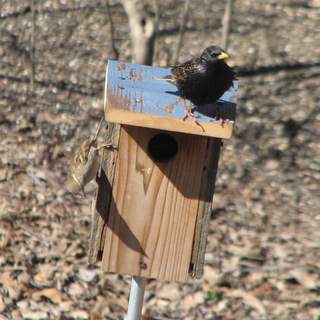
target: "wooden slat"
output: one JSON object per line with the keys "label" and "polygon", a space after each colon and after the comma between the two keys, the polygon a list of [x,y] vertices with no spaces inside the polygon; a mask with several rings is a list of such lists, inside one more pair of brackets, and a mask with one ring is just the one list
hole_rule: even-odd
{"label": "wooden slat", "polygon": [[122,126],[119,141],[120,148],[118,153],[113,186],[112,200],[108,217],[103,254],[102,267],[104,271],[143,276],[163,280],[185,281],[188,277],[188,273],[191,259],[195,225],[199,203],[199,195],[203,201],[207,201],[207,194],[200,195],[202,172],[202,166],[206,156],[207,138],[201,136],[171,133],[178,143],[178,152],[175,158],[166,163],[155,163],[148,155],[148,143],[152,136],[163,131],[127,126]]}
{"label": "wooden slat", "polygon": [[[105,150],[102,157],[100,174],[96,179],[98,186],[95,196],[92,202],[91,211],[92,216],[91,223],[90,242],[89,246],[88,261],[91,264],[101,260],[104,248],[106,223],[108,216],[109,209],[112,196],[112,185],[114,178],[115,167],[117,156],[117,151],[119,139],[120,125],[118,124],[108,122],[108,118],[106,116],[107,128],[104,138],[104,143],[113,143],[111,144],[117,148],[113,152],[109,152],[109,150]],[[106,110],[107,102],[107,73],[106,75],[104,102],[104,110]],[[108,70],[108,65],[107,67],[106,73]]]}
{"label": "wooden slat", "polygon": [[191,265],[190,274],[193,277],[198,279],[202,277],[203,273],[203,268],[205,261],[205,253],[209,227],[212,210],[212,201],[214,192],[216,175],[218,166],[219,155],[220,153],[221,139],[213,138],[209,138],[207,146],[206,157],[204,161],[204,167],[201,184],[199,203],[197,219]]}
{"label": "wooden slat", "polygon": [[[109,121],[122,124],[166,130],[213,137],[230,138],[234,124],[235,118],[235,101],[238,82],[234,81],[233,87],[222,96],[218,103],[197,107],[196,118],[201,125],[197,125],[192,119],[183,120],[186,114],[182,99],[178,95],[177,89],[174,85],[162,80],[158,80],[171,73],[169,68],[158,68],[109,60],[108,64],[106,77],[105,110]],[[216,120],[216,116],[230,121],[222,124],[222,120]],[[186,101],[188,105],[192,106],[191,101]]]}
{"label": "wooden slat", "polygon": [[[112,189],[111,185],[114,178],[114,172],[117,154],[117,150],[111,151],[105,150],[103,154],[101,173],[97,179],[98,188],[92,203],[91,213],[92,212],[91,230],[89,250],[88,259],[91,264],[101,260],[103,250],[105,230],[109,207],[110,206]],[[109,123],[106,134],[104,139],[104,143],[112,143],[114,146],[118,146],[120,125]]]}
{"label": "wooden slat", "polygon": [[165,130],[173,130],[173,129],[177,132],[193,134],[205,136],[213,136],[228,139],[231,137],[233,128],[233,123],[223,123],[219,121],[212,123],[199,123],[202,125],[198,125],[194,120],[190,119],[183,120],[182,118],[178,119],[170,119],[165,117],[152,115],[147,116],[142,113],[132,112],[122,109],[112,109],[112,107],[108,113],[108,118],[112,121],[117,123],[126,124],[142,127],[153,128]]}

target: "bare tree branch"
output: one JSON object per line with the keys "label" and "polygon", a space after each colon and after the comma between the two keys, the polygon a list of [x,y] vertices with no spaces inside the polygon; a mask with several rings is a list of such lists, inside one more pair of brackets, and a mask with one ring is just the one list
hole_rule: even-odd
{"label": "bare tree branch", "polygon": [[[80,6],[70,7],[66,7],[55,9],[50,9],[44,8],[41,10],[41,14],[46,14],[50,15],[62,13],[74,12],[86,10],[93,10],[91,11],[100,10],[105,10],[106,6],[98,3],[93,5],[89,4]],[[22,17],[29,14],[32,10],[31,6],[27,6],[20,11],[13,12],[6,14],[1,14],[0,17],[0,21],[3,20],[13,18],[13,19],[17,18]],[[118,3],[111,6],[117,8],[119,7]],[[36,9],[36,14],[40,13],[40,9]]]}
{"label": "bare tree branch", "polygon": [[154,23],[155,27],[155,31],[154,48],[153,61],[158,60],[159,51],[158,47],[158,43],[157,38],[158,40],[159,23],[161,14],[160,5],[159,1],[157,0],[153,0],[153,6],[155,14]]}
{"label": "bare tree branch", "polygon": [[222,21],[222,36],[221,45],[226,51],[229,43],[229,39],[231,22],[232,13],[234,2],[234,0],[227,0],[225,8],[224,15]]}
{"label": "bare tree branch", "polygon": [[35,85],[35,74],[36,70],[35,51],[35,41],[36,23],[35,4],[35,0],[31,0],[31,10],[32,16],[31,14],[32,24],[31,34],[30,45],[30,53],[31,67],[30,84],[31,88],[31,92],[34,93]]}
{"label": "bare tree branch", "polygon": [[186,0],[185,3],[184,9],[181,16],[179,33],[178,38],[177,44],[173,57],[173,64],[176,64],[178,61],[182,45],[183,38],[185,31],[186,25],[187,23],[190,6],[191,1],[190,0]]}
{"label": "bare tree branch", "polygon": [[4,44],[8,49],[10,52],[10,54],[17,58],[21,58],[24,59],[24,63],[28,65],[28,67],[31,63],[30,58],[30,50],[21,45],[18,40],[18,36],[7,30],[2,30],[0,36],[1,40],[0,44]]}
{"label": "bare tree branch", "polygon": [[114,23],[112,17],[110,4],[109,0],[106,1],[107,7],[107,14],[109,22],[109,29],[111,41],[111,47],[113,55],[113,59],[118,60],[119,56],[119,52],[115,45],[114,27]]}
{"label": "bare tree branch", "polygon": [[135,63],[151,65],[152,63],[154,49],[155,37],[156,30],[155,19],[147,12],[145,7],[141,1],[135,0],[122,0],[123,5],[128,17],[129,23],[130,33],[132,41],[133,53],[133,60]]}
{"label": "bare tree branch", "polygon": [[[50,80],[35,80],[35,82],[38,86],[45,87],[53,87],[59,90],[74,93],[85,96],[89,96],[94,97],[99,95],[103,91],[103,86],[97,84],[96,86],[88,87],[86,85],[79,83],[67,82],[63,80],[59,81],[54,81]],[[0,80],[6,80],[11,82],[22,83],[28,84],[30,82],[28,77],[20,76],[22,77],[13,76],[6,74],[0,74]]]}

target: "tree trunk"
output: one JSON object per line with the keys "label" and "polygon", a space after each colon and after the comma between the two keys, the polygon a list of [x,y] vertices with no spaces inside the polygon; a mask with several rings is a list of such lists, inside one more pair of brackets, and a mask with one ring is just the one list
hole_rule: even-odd
{"label": "tree trunk", "polygon": [[153,17],[146,11],[142,1],[134,0],[122,0],[123,5],[128,17],[133,50],[133,62],[141,64],[152,65],[154,47],[155,41],[156,28],[157,20]]}

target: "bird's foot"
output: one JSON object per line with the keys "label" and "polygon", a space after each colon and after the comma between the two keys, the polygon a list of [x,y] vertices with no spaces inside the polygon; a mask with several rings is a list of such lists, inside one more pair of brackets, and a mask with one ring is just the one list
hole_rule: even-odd
{"label": "bird's foot", "polygon": [[221,125],[224,129],[224,125],[230,123],[230,120],[225,118],[220,118],[219,120],[221,121]]}
{"label": "bird's foot", "polygon": [[188,112],[184,117],[182,120],[184,121],[188,118],[195,122],[197,126],[198,125],[202,130],[202,132],[205,132],[205,130],[203,126],[201,125],[197,119],[195,119],[194,115],[190,112]]}
{"label": "bird's foot", "polygon": [[188,118],[192,120],[201,128],[203,132],[205,132],[204,128],[198,121],[195,117],[193,113],[193,111],[194,107],[188,106],[185,99],[182,99],[182,101],[184,108],[186,112],[186,114],[182,120],[184,121]]}

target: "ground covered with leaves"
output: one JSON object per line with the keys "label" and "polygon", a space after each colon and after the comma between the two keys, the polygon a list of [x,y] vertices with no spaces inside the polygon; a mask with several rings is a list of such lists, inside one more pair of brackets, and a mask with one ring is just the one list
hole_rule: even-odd
{"label": "ground covered with leaves", "polygon": [[[320,320],[320,182],[320,128],[319,124],[320,68],[320,5],[320,1],[254,1],[236,1],[229,49],[235,65],[255,71],[241,76],[235,136],[225,143],[220,162],[203,279],[183,284],[148,281],[144,308],[144,319],[279,319]],[[114,57],[110,42],[110,27],[105,1],[36,1],[35,24],[35,83],[33,92],[29,83],[32,66],[30,38],[32,31],[32,13],[28,2],[1,0],[0,30],[0,187],[0,319],[122,319],[126,314],[130,277],[102,274],[99,267],[86,265],[90,227],[90,197],[72,196],[64,188],[73,147],[91,132],[103,113],[103,91],[106,59]],[[216,1],[193,1],[191,7],[180,62],[198,53],[207,45],[219,42],[223,4]],[[178,15],[184,2],[169,0],[161,2],[162,13],[154,65],[169,66],[179,27]],[[110,8],[115,24],[115,44],[123,61],[130,61],[130,41],[125,14],[119,2],[111,2]]]}

